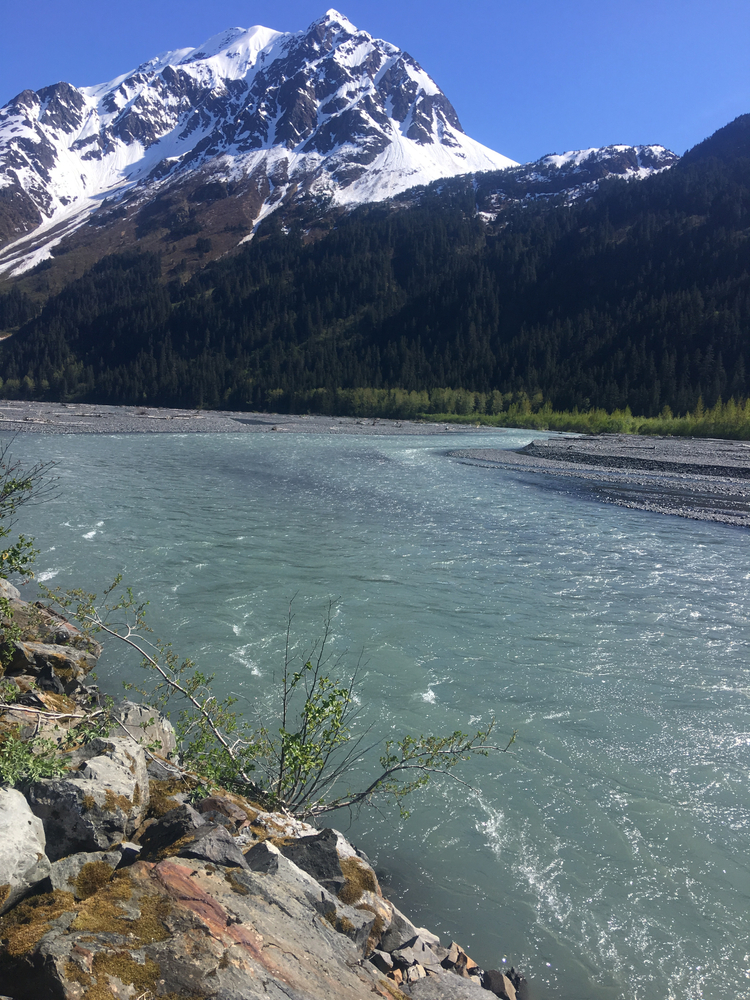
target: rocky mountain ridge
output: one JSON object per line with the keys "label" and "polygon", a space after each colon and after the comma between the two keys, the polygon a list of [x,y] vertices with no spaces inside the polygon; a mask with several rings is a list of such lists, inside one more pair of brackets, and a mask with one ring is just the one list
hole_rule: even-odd
{"label": "rocky mountain ridge", "polygon": [[382,200],[411,186],[445,176],[511,166],[514,162],[467,137],[451,104],[427,73],[405,52],[358,29],[333,9],[304,31],[288,35],[261,27],[229,29],[198,47],[165,53],[106,84],[79,89],[62,82],[36,93],[24,91],[0,111],[0,185],[2,213],[0,236],[15,249],[3,263],[17,273],[43,258],[22,241],[30,230],[47,233],[46,250],[85,223],[93,211],[115,211],[123,203],[151,199],[166,188],[198,176],[202,185],[228,185],[249,204],[248,230],[284,199],[307,197],[334,207]]}
{"label": "rocky mountain ridge", "polygon": [[273,211],[301,219],[312,240],[328,231],[342,213],[365,202],[380,202],[440,179],[502,171],[493,204],[476,206],[479,213],[494,212],[509,200],[563,196],[569,200],[594,191],[604,177],[642,178],[671,166],[678,157],[659,146],[619,146],[549,155],[524,167],[466,136],[452,104],[427,73],[406,52],[359,29],[333,9],[303,31],[287,34],[259,26],[228,29],[199,46],[166,52],[105,84],[80,89],[61,82],[34,92],[25,90],[0,110],[0,279],[16,279],[38,268],[55,271],[42,278],[36,291],[55,291],[107,253],[136,245],[167,254],[175,274],[183,276],[250,241],[259,223]]}
{"label": "rocky mountain ridge", "polygon": [[507,169],[497,176],[490,195],[490,211],[499,209],[509,202],[540,201],[552,201],[570,204],[578,199],[590,197],[598,189],[603,181],[615,178],[623,180],[641,180],[671,168],[680,160],[679,156],[661,145],[611,145],[606,147],[571,151],[560,154],[549,154],[536,161]]}

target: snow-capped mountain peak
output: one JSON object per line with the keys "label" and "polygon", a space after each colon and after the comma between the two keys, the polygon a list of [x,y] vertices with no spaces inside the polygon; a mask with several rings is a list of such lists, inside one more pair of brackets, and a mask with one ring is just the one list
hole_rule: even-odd
{"label": "snow-capped mountain peak", "polygon": [[332,8],[302,32],[283,33],[261,26],[228,28],[195,47],[168,51],[105,84],[80,89],[61,83],[34,93],[25,90],[0,111],[0,241],[19,245],[0,253],[0,269],[30,267],[52,248],[39,239],[31,256],[26,249],[28,231],[60,233],[79,226],[108,199],[148,200],[169,185],[183,184],[200,174],[255,194],[257,220],[288,197],[312,197],[342,206],[386,199],[412,186],[445,177],[512,166],[515,162],[466,137],[453,107],[434,81],[406,52],[357,28],[344,16]]}

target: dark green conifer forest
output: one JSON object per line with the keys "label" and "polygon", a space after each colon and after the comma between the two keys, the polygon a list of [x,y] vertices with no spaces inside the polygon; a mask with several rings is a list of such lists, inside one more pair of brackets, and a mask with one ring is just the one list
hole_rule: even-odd
{"label": "dark green conifer forest", "polygon": [[[209,265],[185,284],[161,274],[160,257],[133,250],[106,258],[47,302],[37,316],[25,295],[12,291],[0,298],[0,328],[19,330],[0,345],[0,393],[4,397],[217,408],[289,410],[352,408],[356,390],[387,390],[426,393],[448,387],[480,394],[489,413],[513,393],[544,400],[557,409],[600,407],[656,416],[668,406],[675,414],[750,394],[750,160],[744,147],[708,140],[670,170],[640,182],[607,181],[591,199],[571,205],[506,202],[493,223],[476,214],[497,184],[496,175],[484,175],[477,192],[469,179],[458,179],[384,205],[366,206],[342,218],[323,238],[307,242],[303,226],[270,216],[243,252]],[[366,391],[357,405],[367,410]]]}

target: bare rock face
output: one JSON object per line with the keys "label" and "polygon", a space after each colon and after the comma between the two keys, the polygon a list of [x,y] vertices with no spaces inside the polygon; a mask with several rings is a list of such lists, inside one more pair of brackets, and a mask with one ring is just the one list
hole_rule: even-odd
{"label": "bare rock face", "polygon": [[97,661],[96,657],[87,651],[72,647],[46,643],[16,641],[14,645],[14,650],[7,672],[10,676],[16,673],[37,676],[55,674],[60,680],[62,689],[71,684],[75,685],[83,680],[90,671],[94,669]]}
{"label": "bare rock face", "polygon": [[0,913],[7,911],[35,885],[44,879],[50,872],[50,863],[45,853],[45,834],[42,822],[32,813],[22,793],[14,789],[0,788],[0,889]]}
{"label": "bare rock face", "polygon": [[88,652],[96,659],[101,655],[102,645],[84,634],[76,627],[55,611],[39,603],[30,604],[20,599],[19,591],[6,581],[0,581],[0,597],[8,598],[10,616],[2,618],[2,626],[6,627],[11,624],[20,631],[20,639],[25,642],[37,642],[59,646],[68,646]]}
{"label": "bare rock face", "polygon": [[8,600],[20,600],[20,591],[5,578],[0,578],[0,598],[4,598]]}
{"label": "bare rock face", "polygon": [[144,819],[149,803],[149,788],[144,751],[130,738],[95,739],[71,757],[71,765],[79,768],[72,777],[38,781],[29,791],[28,800],[32,810],[44,823],[51,860],[57,860],[73,852],[102,850],[129,837]]}
{"label": "bare rock face", "polygon": [[489,996],[476,979],[462,979],[449,972],[442,972],[437,975],[431,975],[408,984],[404,983],[400,988],[406,995],[415,997],[419,1000],[484,1000]]}
{"label": "bare rock face", "polygon": [[189,1000],[210,996],[215,1000],[267,1000],[271,995],[296,1000],[361,1000],[366,996],[389,996],[381,986],[382,976],[370,963],[359,964],[361,953],[350,939],[336,930],[311,902],[305,876],[297,885],[292,878],[285,879],[283,896],[274,893],[265,875],[219,868],[209,864],[165,860],[156,865],[141,862],[118,872],[90,898],[78,903],[70,893],[58,892],[32,898],[0,921],[0,935],[8,943],[0,958],[0,983],[17,1000],[45,1000],[52,997],[110,994],[125,997],[169,992]]}
{"label": "bare rock face", "polygon": [[241,850],[224,826],[212,824],[205,824],[195,830],[186,838],[186,842],[181,844],[177,853],[180,857],[191,858],[208,861],[218,865],[243,868],[247,868],[247,864]]}
{"label": "bare rock face", "polygon": [[284,856],[277,847],[264,840],[250,849],[244,857],[251,871],[256,873],[258,886],[262,887],[269,900],[285,898],[287,891],[304,896],[314,911],[325,919],[334,929],[348,937],[356,946],[359,959],[372,952],[373,931],[376,927],[377,916],[372,911],[347,904],[332,894],[315,878]]}
{"label": "bare rock face", "polygon": [[177,744],[175,730],[171,723],[163,714],[149,706],[126,700],[121,702],[112,709],[112,716],[117,719],[136,741],[147,746],[159,744],[153,748],[162,756],[167,758],[175,752]]}

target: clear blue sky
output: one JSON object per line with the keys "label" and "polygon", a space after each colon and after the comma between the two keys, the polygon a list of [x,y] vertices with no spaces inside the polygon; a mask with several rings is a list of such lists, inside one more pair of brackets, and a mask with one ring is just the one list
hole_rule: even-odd
{"label": "clear blue sky", "polygon": [[228,26],[261,24],[284,31],[300,30],[333,5],[360,27],[407,50],[430,73],[452,101],[468,134],[498,151],[522,162],[548,153],[612,143],[661,143],[680,153],[738,115],[750,111],[750,0],[439,0],[315,0],[258,0],[131,0],[127,4],[88,0],[0,0],[0,105],[25,88],[35,89],[63,79],[81,87],[110,79],[163,50],[196,45]]}

